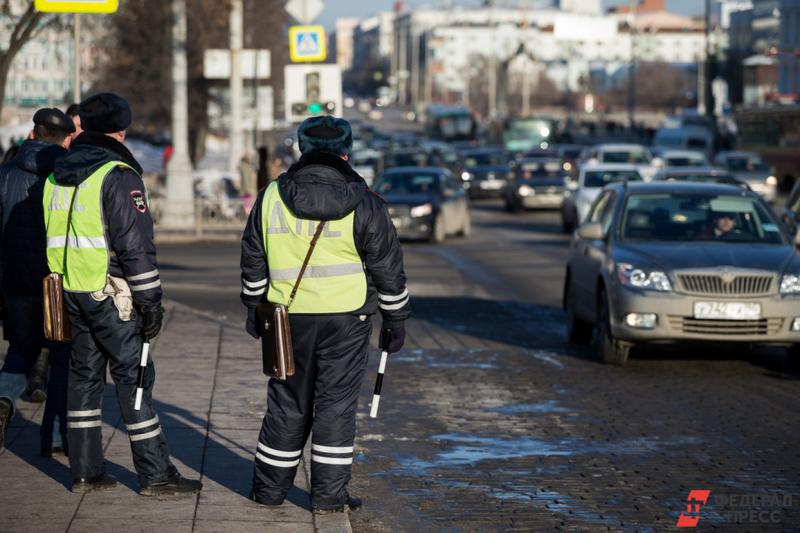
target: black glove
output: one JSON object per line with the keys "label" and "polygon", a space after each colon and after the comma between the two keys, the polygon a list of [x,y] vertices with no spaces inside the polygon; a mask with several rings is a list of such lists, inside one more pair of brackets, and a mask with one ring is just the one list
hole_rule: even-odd
{"label": "black glove", "polygon": [[258,326],[257,310],[254,308],[248,308],[248,314],[246,322],[246,330],[249,335],[256,339],[260,338],[260,334]]}
{"label": "black glove", "polygon": [[405,339],[405,328],[403,322],[397,323],[384,323],[380,334],[379,347],[390,354],[398,351],[403,347]]}
{"label": "black glove", "polygon": [[142,317],[143,331],[143,336],[145,341],[149,341],[157,336],[161,330],[164,313],[164,308],[160,306],[139,309]]}

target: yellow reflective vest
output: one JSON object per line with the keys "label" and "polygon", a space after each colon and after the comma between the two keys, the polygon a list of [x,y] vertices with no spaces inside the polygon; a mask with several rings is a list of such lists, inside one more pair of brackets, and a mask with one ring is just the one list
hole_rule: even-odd
{"label": "yellow reflective vest", "polygon": [[[117,167],[132,168],[128,165],[118,161],[112,161],[101,166],[77,187],[66,186],[57,183],[54,174],[50,175],[45,183],[43,201],[47,243],[47,259],[50,272],[63,274],[64,290],[71,292],[93,292],[101,290],[106,286],[109,262],[109,253],[102,208],[102,196],[103,182],[110,171]],[[64,255],[66,251],[66,269],[64,269]],[[69,214],[72,207],[71,220]]]}
{"label": "yellow reflective vest", "polygon": [[[289,312],[296,314],[331,314],[352,312],[362,307],[366,303],[367,281],[362,261],[355,244],[354,233],[355,214],[351,212],[343,218],[326,222],[321,236],[316,246]],[[277,182],[272,182],[265,191],[262,207],[262,223],[264,243],[269,271],[268,301],[286,306],[319,222],[297,218],[286,206],[280,196]]]}

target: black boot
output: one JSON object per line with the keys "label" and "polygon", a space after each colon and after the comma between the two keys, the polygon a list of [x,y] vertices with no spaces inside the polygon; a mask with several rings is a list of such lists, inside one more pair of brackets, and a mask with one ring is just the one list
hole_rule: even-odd
{"label": "black boot", "polygon": [[267,506],[274,506],[272,507],[281,506],[285,500],[276,501],[266,500],[262,500],[257,497],[254,491],[251,491],[250,496],[249,494],[249,499],[259,504]]}
{"label": "black boot", "polygon": [[11,420],[13,411],[11,402],[5,398],[0,398],[0,453],[5,449],[5,445],[7,430]]}
{"label": "black boot", "polygon": [[93,491],[101,491],[110,490],[116,487],[118,483],[114,478],[106,475],[101,475],[89,478],[79,478],[73,480],[72,493],[87,493]]}
{"label": "black boot", "polygon": [[339,513],[359,510],[362,506],[362,500],[351,496],[347,494],[346,501],[347,502],[340,506],[331,508],[313,507],[313,513],[318,515],[325,514]]}
{"label": "black boot", "polygon": [[49,350],[42,350],[38,356],[35,363],[31,369],[28,381],[28,389],[30,398],[33,403],[42,403],[46,401],[47,397],[47,380],[49,368],[48,362],[49,360]]}
{"label": "black boot", "polygon": [[161,483],[151,485],[141,488],[140,495],[148,497],[175,497],[190,496],[199,493],[202,488],[202,483],[196,480],[183,479],[180,474],[176,473],[166,481]]}

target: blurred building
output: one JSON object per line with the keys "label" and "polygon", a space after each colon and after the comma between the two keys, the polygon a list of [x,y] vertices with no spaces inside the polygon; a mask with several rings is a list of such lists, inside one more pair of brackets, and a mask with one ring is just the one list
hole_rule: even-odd
{"label": "blurred building", "polygon": [[335,32],[333,40],[334,42],[336,62],[343,71],[347,71],[353,67],[354,51],[354,32],[360,23],[358,19],[352,18],[344,18],[336,20]]}
{"label": "blurred building", "polygon": [[753,0],[749,2],[736,2],[729,14],[729,26],[728,74],[732,102],[748,105],[762,105],[771,100],[782,100],[797,101],[800,90],[800,2],[796,0]]}
{"label": "blurred building", "polygon": [[[6,82],[4,104],[10,112],[18,112],[25,116],[29,114],[28,109],[45,106],[65,106],[72,102],[74,50],[73,32],[71,26],[46,27],[36,37],[25,44],[12,61]],[[95,44],[100,39],[101,31],[95,24],[83,23],[81,44],[81,86],[83,91],[92,86],[94,75],[92,67],[99,51]],[[0,41],[5,41],[6,35],[0,35]]]}
{"label": "blurred building", "polygon": [[[500,8],[432,10],[421,9],[402,13],[396,18],[393,79],[397,80],[398,98],[401,104],[423,104],[439,92],[446,94],[462,93],[467,100],[470,83],[487,78],[487,69],[498,67],[497,78],[500,82],[523,75],[537,79],[542,73],[559,89],[577,92],[590,76],[599,72],[601,78],[613,83],[627,72],[632,59],[642,62],[660,62],[694,67],[704,56],[705,45],[704,26],[701,22],[659,9],[664,4],[656,1],[643,4],[643,10],[634,14],[614,12],[600,15],[583,14],[598,7],[590,2],[561,2],[561,7],[570,7],[578,12],[554,8],[529,10]],[[522,55],[530,60],[519,60]]]}

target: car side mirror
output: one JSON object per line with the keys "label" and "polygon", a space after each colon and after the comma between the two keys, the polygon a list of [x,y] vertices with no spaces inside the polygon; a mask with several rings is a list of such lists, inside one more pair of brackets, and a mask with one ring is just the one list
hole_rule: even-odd
{"label": "car side mirror", "polygon": [[591,223],[586,223],[580,226],[578,230],[578,237],[584,240],[603,240],[605,236],[602,225],[596,222]]}

